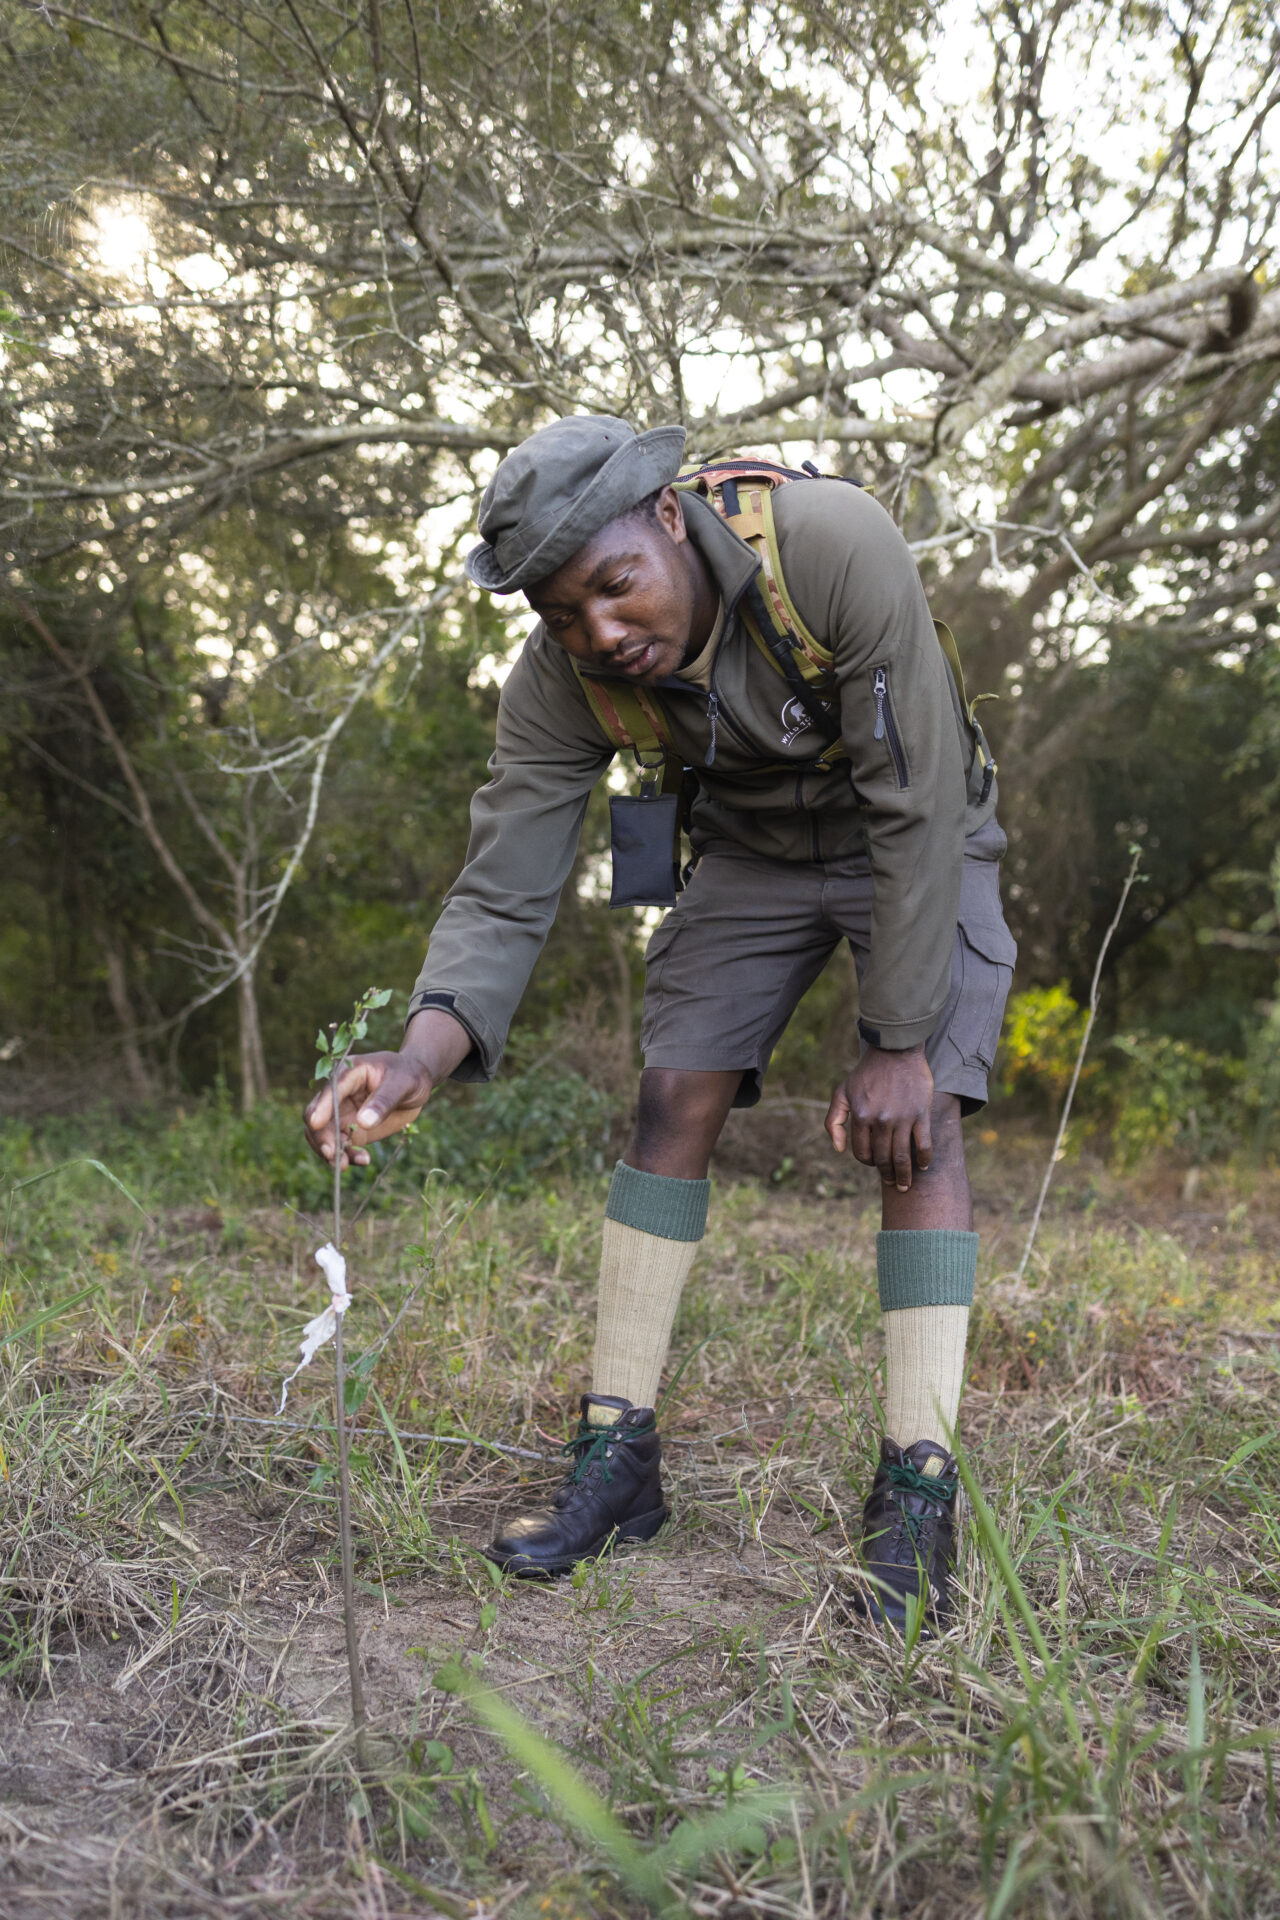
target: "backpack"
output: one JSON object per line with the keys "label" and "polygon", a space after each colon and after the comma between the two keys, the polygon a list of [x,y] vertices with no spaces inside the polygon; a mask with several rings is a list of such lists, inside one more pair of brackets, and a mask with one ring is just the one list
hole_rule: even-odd
{"label": "backpack", "polygon": [[[728,459],[684,471],[675,479],[675,489],[699,494],[755,552],[761,565],[739,603],[745,626],[773,668],[785,679],[815,726],[829,742],[816,763],[827,767],[848,757],[831,706],[833,653],[808,631],[794,606],[783,579],[772,506],[773,493],[778,487],[821,476],[811,462],[801,472],[759,459]],[[652,776],[661,769],[663,793],[680,793],[685,772],[657,691],[590,675],[573,659],[572,665],[598,724],[614,747],[633,752],[652,792]],[[969,701],[958,647],[949,626],[935,620],[935,628],[973,738],[983,773],[981,803],[988,797],[997,769],[975,711],[979,700]]]}

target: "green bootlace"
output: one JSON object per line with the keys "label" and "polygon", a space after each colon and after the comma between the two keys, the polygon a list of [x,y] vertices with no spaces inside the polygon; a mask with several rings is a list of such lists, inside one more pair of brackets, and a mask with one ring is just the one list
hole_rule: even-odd
{"label": "green bootlace", "polygon": [[[909,1462],[890,1464],[888,1476],[891,1486],[905,1492],[923,1496],[939,1508],[949,1503],[955,1495],[958,1485],[958,1477],[947,1478],[926,1475]],[[937,1516],[905,1512],[900,1509],[902,1522],[913,1545],[918,1547],[921,1532],[926,1522]]]}
{"label": "green bootlace", "polygon": [[614,1424],[602,1427],[590,1424],[586,1418],[581,1418],[576,1435],[561,1447],[563,1455],[576,1456],[570,1479],[574,1484],[578,1483],[589,1466],[596,1461],[601,1462],[603,1482],[609,1483],[613,1478],[607,1462],[607,1449],[611,1443],[644,1436],[653,1430],[651,1425],[643,1428],[628,1428],[625,1438],[619,1435]]}

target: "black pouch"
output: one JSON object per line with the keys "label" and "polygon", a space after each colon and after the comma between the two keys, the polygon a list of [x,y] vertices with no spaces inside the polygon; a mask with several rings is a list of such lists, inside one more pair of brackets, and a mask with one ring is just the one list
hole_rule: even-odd
{"label": "black pouch", "polygon": [[639,906],[672,906],[676,898],[676,839],[679,822],[679,797],[675,794],[659,794],[652,783],[646,781],[640,797],[616,796],[610,798],[612,876],[610,907]]}

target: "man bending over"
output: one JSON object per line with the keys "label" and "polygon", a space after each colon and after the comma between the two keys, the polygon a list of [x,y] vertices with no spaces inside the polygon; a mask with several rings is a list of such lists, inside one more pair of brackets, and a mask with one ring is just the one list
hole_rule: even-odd
{"label": "man bending over", "polygon": [[[682,1288],[706,1226],[709,1158],[730,1108],[758,1102],[771,1053],[799,1001],[842,938],[850,941],[860,981],[860,1058],[833,1093],[825,1125],[835,1148],[878,1170],[883,1203],[876,1257],[886,1340],[885,1436],[860,1531],[861,1605],[901,1631],[912,1600],[939,1626],[950,1616],[957,1474],[952,1452],[977,1254],[960,1121],[983,1105],[1016,950],[1001,913],[993,769],[935,628],[911,554],[887,513],[856,486],[742,460],[676,483],[685,434],[676,427],[636,434],[620,420],[576,415],[544,427],[503,460],[483,499],[469,577],[491,593],[522,591],[540,619],[503,687],[489,781],[474,797],[469,855],[433,932],[400,1051],[355,1059],[340,1085],[343,1164],[367,1162],[366,1146],[411,1122],[443,1079],[489,1079],[571,871],[588,796],[622,741],[683,775],[696,865],[648,946],[637,1125],[606,1202],[591,1392],[583,1396],[573,1470],[548,1506],[514,1516],[486,1551],[515,1574],[553,1575],[621,1540],[651,1538],[666,1518],[654,1406]],[[632,804],[615,826],[615,898],[652,898],[653,874],[670,848],[670,810],[653,795]],[[325,1088],[306,1113],[312,1147],[333,1158],[332,1112]]]}

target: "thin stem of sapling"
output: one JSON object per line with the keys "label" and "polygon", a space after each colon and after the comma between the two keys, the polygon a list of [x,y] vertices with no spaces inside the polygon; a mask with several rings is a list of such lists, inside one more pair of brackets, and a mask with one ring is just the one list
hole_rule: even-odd
{"label": "thin stem of sapling", "polygon": [[[365,1734],[366,1716],[360,1667],[354,1588],[354,1561],[350,1506],[350,1484],[347,1428],[345,1414],[344,1313],[335,1315],[335,1404],[339,1493],[339,1517],[344,1624],[349,1671],[352,1718],[358,1767],[365,1772],[368,1768]],[[339,1116],[338,1082],[346,1063],[345,1057],[334,1064],[331,1080],[334,1138],[333,1183],[333,1246],[340,1252],[342,1224],[341,1203],[342,1140]]]}
{"label": "thin stem of sapling", "polygon": [[1066,1093],[1053,1146],[1040,1188],[1022,1256],[1014,1276],[1015,1281],[1021,1281],[1029,1263],[1055,1168],[1062,1150],[1073,1103],[1098,1009],[1102,971],[1110,944],[1119,927],[1130,893],[1140,877],[1141,847],[1132,846],[1130,864],[1115,912],[1101,942],[1092,978],[1087,1012],[1073,1072]]}

